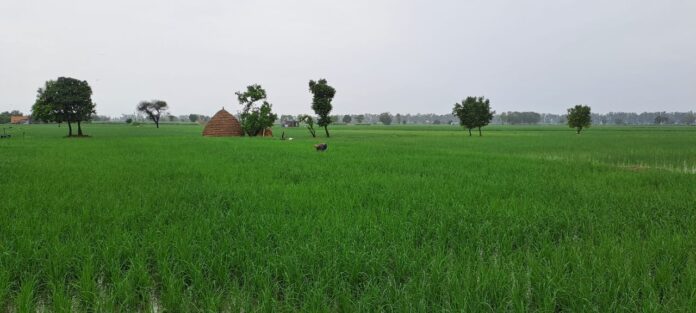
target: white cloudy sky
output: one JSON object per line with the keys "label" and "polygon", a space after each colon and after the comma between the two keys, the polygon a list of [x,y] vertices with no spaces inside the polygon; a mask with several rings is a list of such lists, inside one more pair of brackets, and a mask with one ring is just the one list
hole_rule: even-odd
{"label": "white cloudy sky", "polygon": [[525,110],[559,113],[572,104],[587,103],[596,111],[675,111],[696,110],[696,0],[547,0],[543,1],[461,0],[203,0],[199,1],[149,0],[0,0],[0,111],[15,109],[29,111],[37,90],[46,80],[65,75],[89,81],[99,114],[115,116],[133,111],[138,101],[156,98],[168,101],[174,114],[202,113],[211,115],[222,106],[237,110],[234,92],[256,82],[265,87],[278,113],[309,112],[310,97],[306,81],[324,77],[338,90],[333,112],[449,113],[453,103],[469,95],[486,95],[496,111]]}

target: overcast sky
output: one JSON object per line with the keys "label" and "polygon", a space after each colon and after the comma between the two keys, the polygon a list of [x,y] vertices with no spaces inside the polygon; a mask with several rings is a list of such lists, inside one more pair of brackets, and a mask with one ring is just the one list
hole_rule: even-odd
{"label": "overcast sky", "polygon": [[696,0],[548,0],[544,1],[388,0],[202,0],[198,1],[96,0],[0,0],[0,111],[15,109],[28,111],[44,81],[66,75],[90,82],[98,114],[114,116],[132,112],[140,100],[166,99],[175,115],[198,113],[213,115],[222,105],[234,112],[239,108],[233,93],[255,82],[265,87],[277,113],[301,113],[310,111],[309,79],[325,78],[338,90],[334,103],[334,113],[449,113],[454,103],[469,95],[485,95],[498,112],[513,110],[560,113],[573,104],[588,104],[597,112],[622,111],[696,111]]}

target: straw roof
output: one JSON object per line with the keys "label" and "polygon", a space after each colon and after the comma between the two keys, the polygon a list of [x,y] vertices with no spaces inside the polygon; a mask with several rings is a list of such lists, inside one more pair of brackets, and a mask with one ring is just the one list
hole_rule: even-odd
{"label": "straw roof", "polygon": [[271,128],[267,128],[264,130],[260,130],[256,135],[258,136],[273,137],[273,133]]}
{"label": "straw roof", "polygon": [[28,116],[11,116],[11,124],[19,124],[24,123],[30,120]]}
{"label": "straw roof", "polygon": [[243,132],[241,126],[239,122],[233,115],[228,112],[223,108],[214,115],[206,125],[203,132],[203,136],[243,136]]}

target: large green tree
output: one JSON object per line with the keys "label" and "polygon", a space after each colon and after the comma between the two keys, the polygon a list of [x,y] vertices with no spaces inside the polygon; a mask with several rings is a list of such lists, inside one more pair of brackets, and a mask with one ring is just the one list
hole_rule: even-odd
{"label": "large green tree", "polygon": [[482,134],[481,128],[489,124],[496,112],[491,110],[490,105],[490,100],[483,97],[468,97],[460,103],[455,103],[453,110],[453,115],[459,118],[460,122],[460,125],[468,129],[470,137],[472,135],[471,130],[474,128],[478,128],[480,137]]}
{"label": "large green tree", "polygon": [[[273,125],[273,124],[277,119],[277,115],[272,112],[272,105],[266,101],[266,91],[258,84],[247,86],[247,90],[244,92],[236,92],[240,105],[242,105],[242,112],[240,113],[241,125],[244,132],[249,136],[264,135],[265,130]],[[261,105],[257,106],[256,103],[262,101]]]}
{"label": "large green tree", "polygon": [[160,100],[154,100],[150,101],[141,101],[137,107],[137,110],[144,113],[156,124],[156,128],[159,128],[159,125],[161,114],[168,110],[168,106],[167,102]]}
{"label": "large green tree", "polygon": [[318,81],[310,80],[309,83],[309,90],[313,95],[312,108],[318,117],[317,123],[320,127],[324,127],[327,138],[330,137],[328,126],[332,121],[329,115],[332,109],[332,100],[334,97],[336,92],[334,88],[328,85],[326,79],[319,79]]}
{"label": "large green tree", "polygon": [[38,89],[36,101],[32,108],[32,118],[40,121],[61,123],[66,122],[68,125],[68,136],[73,136],[72,129],[72,123],[77,123],[78,129],[78,136],[84,136],[81,126],[81,122],[90,120],[95,112],[96,104],[92,102],[91,98],[92,92],[91,88],[87,82],[72,78],[66,77],[60,77],[56,80],[51,80],[46,82],[44,87]]}
{"label": "large green tree", "polygon": [[576,129],[576,134],[580,134],[581,130],[584,128],[589,128],[591,125],[591,107],[584,105],[575,105],[577,106],[568,109],[568,114],[567,118],[569,127]]}

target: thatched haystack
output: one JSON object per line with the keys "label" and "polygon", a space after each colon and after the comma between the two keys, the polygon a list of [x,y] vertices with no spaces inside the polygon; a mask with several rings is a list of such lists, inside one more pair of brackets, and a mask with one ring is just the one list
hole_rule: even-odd
{"label": "thatched haystack", "polygon": [[267,128],[264,130],[262,130],[257,133],[257,136],[268,137],[273,137],[273,134],[271,128]]}
{"label": "thatched haystack", "polygon": [[233,115],[228,112],[223,108],[214,115],[206,125],[203,132],[203,136],[243,136],[243,132],[240,124],[238,120]]}

